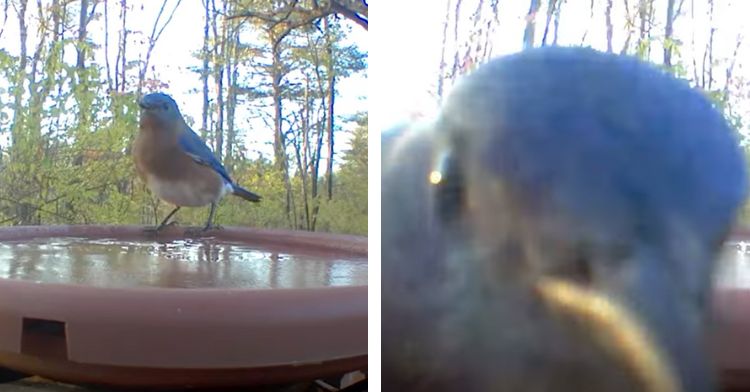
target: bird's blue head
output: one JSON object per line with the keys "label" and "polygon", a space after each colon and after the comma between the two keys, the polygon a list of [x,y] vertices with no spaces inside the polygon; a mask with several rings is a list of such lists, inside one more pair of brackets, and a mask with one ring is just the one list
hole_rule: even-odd
{"label": "bird's blue head", "polygon": [[141,109],[141,121],[148,121],[167,122],[181,119],[182,117],[177,104],[171,96],[163,93],[152,93],[143,96],[138,103]]}
{"label": "bird's blue head", "polygon": [[634,315],[634,321],[651,334],[681,384],[692,386],[711,384],[712,372],[702,348],[710,306],[715,260],[745,198],[748,181],[745,161],[735,133],[708,100],[687,84],[638,59],[598,52],[591,49],[554,47],[531,50],[489,62],[458,83],[446,101],[436,128],[446,141],[443,153],[451,157],[444,174],[437,198],[458,194],[439,210],[458,211],[459,221],[472,229],[471,249],[479,249],[478,264],[489,271],[479,275],[490,279],[489,285],[505,287],[528,276],[562,278],[573,284],[595,289],[627,306]]}

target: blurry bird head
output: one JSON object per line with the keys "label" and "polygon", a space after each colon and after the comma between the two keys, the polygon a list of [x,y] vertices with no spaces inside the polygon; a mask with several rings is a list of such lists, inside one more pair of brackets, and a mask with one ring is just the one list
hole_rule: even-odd
{"label": "blurry bird head", "polygon": [[182,120],[182,116],[177,104],[171,96],[163,93],[152,93],[143,96],[138,102],[138,104],[141,109],[141,122],[151,122],[155,125],[159,125],[173,121]]}
{"label": "blurry bird head", "polygon": [[635,266],[653,276],[652,266],[659,266],[680,293],[701,304],[708,291],[715,253],[724,239],[745,196],[747,183],[743,156],[733,130],[702,94],[659,70],[633,58],[606,54],[583,48],[550,48],[529,51],[490,62],[463,80],[451,94],[435,127],[437,136],[442,139],[436,153],[444,179],[440,187],[460,196],[457,202],[461,217],[471,228],[476,247],[498,259],[505,259],[510,246],[521,250],[513,262],[493,263],[504,271],[557,276],[612,286],[611,276],[641,279],[629,271]]}
{"label": "blurry bird head", "polygon": [[448,385],[452,381],[505,390],[712,390],[713,370],[705,347],[706,319],[716,255],[745,196],[747,183],[744,160],[733,131],[703,95],[668,75],[633,58],[611,55],[580,48],[543,48],[493,60],[459,82],[448,97],[439,117],[430,130],[402,138],[383,171],[383,298],[384,380],[395,386],[405,386],[393,380],[412,380],[411,387]]}

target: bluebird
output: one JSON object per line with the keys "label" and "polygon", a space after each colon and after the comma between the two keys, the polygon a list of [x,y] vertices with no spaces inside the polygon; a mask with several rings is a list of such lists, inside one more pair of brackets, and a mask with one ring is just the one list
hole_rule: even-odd
{"label": "bluebird", "polygon": [[169,225],[167,221],[182,207],[196,207],[210,205],[210,212],[203,230],[211,229],[217,202],[226,194],[232,194],[252,202],[259,202],[261,197],[234,182],[224,167],[205,143],[186,123],[176,103],[169,95],[161,93],[153,93],[143,96],[138,102],[141,109],[140,129],[133,146],[133,157],[138,174],[152,192],[162,200],[176,206],[156,228],[156,232]]}
{"label": "bluebird", "polygon": [[403,128],[384,137],[382,192],[382,294],[383,384],[385,390],[618,391],[716,391],[716,373],[707,347],[710,322],[712,279],[716,257],[745,198],[747,186],[746,164],[735,133],[703,94],[657,68],[631,57],[602,53],[591,49],[550,47],[529,50],[490,61],[456,83],[435,120],[426,126]]}

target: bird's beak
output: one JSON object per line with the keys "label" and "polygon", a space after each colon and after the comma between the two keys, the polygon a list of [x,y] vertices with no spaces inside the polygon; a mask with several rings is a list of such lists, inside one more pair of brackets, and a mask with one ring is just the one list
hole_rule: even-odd
{"label": "bird's beak", "polygon": [[138,102],[139,107],[142,109],[150,109],[151,107],[152,106],[148,104],[144,98],[141,98]]}
{"label": "bird's beak", "polygon": [[560,316],[575,319],[601,340],[609,342],[608,348],[627,369],[632,369],[638,379],[653,391],[681,391],[680,380],[672,367],[669,357],[664,353],[646,328],[630,310],[598,292],[577,284],[560,279],[544,278],[539,281],[535,288],[546,305]]}

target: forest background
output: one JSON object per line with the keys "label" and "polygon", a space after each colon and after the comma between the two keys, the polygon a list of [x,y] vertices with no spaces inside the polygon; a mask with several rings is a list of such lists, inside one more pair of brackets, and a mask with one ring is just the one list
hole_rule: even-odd
{"label": "forest background", "polygon": [[[368,120],[364,85],[367,67],[367,3],[363,1],[186,0],[4,0],[0,5],[0,217],[2,225],[91,224],[154,224],[173,207],[152,196],[136,176],[129,150],[138,128],[138,97],[151,91],[164,91],[174,97],[191,127],[204,138],[238,183],[264,196],[258,206],[230,197],[221,203],[216,222],[220,224],[362,234],[367,235],[367,146]],[[208,208],[181,209],[176,219],[187,226],[204,223]]]}

